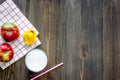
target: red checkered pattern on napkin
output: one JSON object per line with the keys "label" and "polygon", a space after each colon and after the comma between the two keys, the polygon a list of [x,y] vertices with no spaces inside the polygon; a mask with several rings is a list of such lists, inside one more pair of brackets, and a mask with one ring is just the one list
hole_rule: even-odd
{"label": "red checkered pattern on napkin", "polygon": [[[7,0],[1,4],[0,7],[0,26],[4,25],[2,24],[6,22],[11,22],[15,23],[18,27],[20,31],[20,37],[16,40],[13,42],[8,43],[11,45],[14,50],[14,55],[13,59],[9,62],[5,63],[7,62],[3,63],[5,62],[0,62],[0,67],[3,69],[7,68],[9,66],[24,56],[27,52],[41,44],[40,39],[39,41],[38,37],[36,43],[30,46],[25,45],[23,41],[22,35],[24,32],[25,31],[28,29],[33,29],[37,31],[37,35],[39,33],[35,28],[23,14],[18,8],[12,0]],[[0,43],[6,42],[1,38],[1,37],[0,35]]]}

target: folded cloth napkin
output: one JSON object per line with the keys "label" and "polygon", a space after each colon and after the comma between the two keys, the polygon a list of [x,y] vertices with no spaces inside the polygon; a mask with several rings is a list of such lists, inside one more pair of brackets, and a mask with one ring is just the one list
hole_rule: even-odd
{"label": "folded cloth napkin", "polygon": [[[24,44],[22,36],[24,32],[25,31],[29,29],[34,29],[37,33],[38,35],[39,33],[35,28],[30,22],[23,14],[20,10],[15,4],[12,0],[7,0],[3,2],[0,6],[0,26],[4,25],[2,24],[6,22],[11,22],[16,24],[18,27],[20,31],[20,37],[16,40],[12,42],[7,43],[10,44],[12,47],[14,51],[14,56],[12,60],[8,62],[0,62],[0,66],[2,69],[3,70],[18,60],[24,56],[27,52],[41,44],[40,39],[39,41],[38,37],[36,43],[33,44],[29,46],[25,45],[25,42]],[[0,35],[0,43],[1,43],[5,42]]]}

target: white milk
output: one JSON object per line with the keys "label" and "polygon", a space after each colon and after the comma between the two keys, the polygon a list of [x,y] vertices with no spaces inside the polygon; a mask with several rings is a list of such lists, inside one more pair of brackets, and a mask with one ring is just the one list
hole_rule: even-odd
{"label": "white milk", "polygon": [[45,53],[43,53],[45,52],[39,49],[34,49],[32,50],[26,55],[25,60],[26,67],[31,71],[34,72],[38,72],[42,70],[46,67],[47,63],[47,57]]}

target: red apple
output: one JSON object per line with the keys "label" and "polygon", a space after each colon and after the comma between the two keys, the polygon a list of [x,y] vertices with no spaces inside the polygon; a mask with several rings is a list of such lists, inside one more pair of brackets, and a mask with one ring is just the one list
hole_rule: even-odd
{"label": "red apple", "polygon": [[14,52],[11,46],[7,43],[4,43],[0,44],[0,61],[4,62],[8,62],[9,61],[13,58]]}
{"label": "red apple", "polygon": [[6,42],[10,42],[13,41],[19,37],[20,33],[18,28],[14,23],[8,22],[6,23],[4,23],[1,28],[1,33],[2,37]]}

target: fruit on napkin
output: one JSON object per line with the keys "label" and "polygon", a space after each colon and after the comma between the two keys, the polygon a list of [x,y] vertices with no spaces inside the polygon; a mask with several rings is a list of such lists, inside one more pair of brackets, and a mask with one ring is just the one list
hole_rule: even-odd
{"label": "fruit on napkin", "polygon": [[18,28],[14,23],[8,22],[6,23],[4,23],[1,28],[1,33],[2,37],[6,42],[10,42],[13,41],[19,37],[20,33]]}
{"label": "fruit on napkin", "polygon": [[23,39],[25,44],[28,45],[30,45],[36,42],[37,36],[36,31],[31,29],[27,30],[26,30],[23,35]]}
{"label": "fruit on napkin", "polygon": [[7,43],[4,43],[0,44],[0,61],[4,62],[8,62],[9,61],[13,58],[14,52],[11,46]]}

